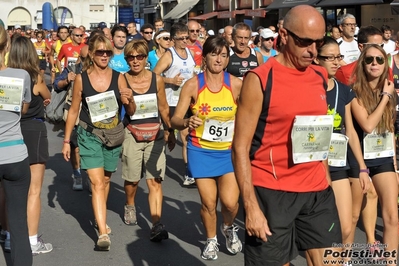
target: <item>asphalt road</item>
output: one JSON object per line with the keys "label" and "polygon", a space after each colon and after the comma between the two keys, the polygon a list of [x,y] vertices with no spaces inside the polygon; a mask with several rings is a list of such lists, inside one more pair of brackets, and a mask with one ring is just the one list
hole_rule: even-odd
{"label": "asphalt road", "polygon": [[[162,221],[169,232],[169,239],[159,243],[153,243],[149,239],[151,225],[147,199],[148,190],[144,181],[140,182],[139,188],[136,198],[136,204],[138,219],[138,226],[128,226],[123,223],[123,211],[125,199],[121,174],[121,167],[113,174],[108,202],[107,223],[112,229],[111,239],[112,243],[110,252],[100,252],[95,250],[95,244],[97,240],[97,233],[93,226],[93,214],[91,204],[91,196],[85,183],[83,191],[72,191],[72,172],[70,164],[64,161],[61,154],[63,135],[63,131],[53,132],[52,125],[47,124],[48,131],[50,159],[47,163],[41,198],[42,204],[41,219],[39,233],[45,241],[52,243],[54,248],[52,252],[35,256],[33,260],[35,265],[47,266],[62,265],[70,266],[83,265],[94,265],[98,266],[115,265],[153,266],[182,265],[243,265],[244,254],[230,255],[226,248],[224,238],[219,231],[218,238],[220,245],[219,257],[217,261],[205,261],[200,257],[206,238],[200,217],[200,200],[196,186],[188,187],[182,187],[184,166],[181,156],[181,146],[177,145],[174,151],[167,153],[167,166],[166,176],[163,186],[164,199]],[[243,212],[240,210],[235,223],[240,227],[238,234],[243,242],[244,236]],[[11,265],[10,254],[0,250],[0,265]],[[301,266],[306,265],[303,253],[290,263],[295,266]],[[358,229],[356,236],[356,243],[365,243],[365,233]],[[378,217],[378,224],[376,229],[377,239],[381,241],[382,231],[382,220]],[[221,213],[218,207],[218,225],[220,225]]]}

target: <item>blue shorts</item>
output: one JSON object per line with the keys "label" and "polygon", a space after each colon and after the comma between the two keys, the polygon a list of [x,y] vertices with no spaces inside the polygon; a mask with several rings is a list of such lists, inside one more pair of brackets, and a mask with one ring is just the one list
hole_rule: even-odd
{"label": "blue shorts", "polygon": [[210,150],[194,147],[191,144],[187,149],[187,157],[188,165],[187,163],[188,172],[189,176],[196,178],[201,178],[218,177],[228,173],[234,172],[231,155],[231,150]]}

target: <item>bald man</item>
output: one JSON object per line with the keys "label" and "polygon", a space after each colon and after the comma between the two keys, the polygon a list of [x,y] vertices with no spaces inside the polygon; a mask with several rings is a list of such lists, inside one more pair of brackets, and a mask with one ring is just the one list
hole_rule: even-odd
{"label": "bald man", "polygon": [[112,39],[111,29],[106,27],[107,28],[103,28],[102,30],[106,38],[107,38],[112,42],[113,37]]}
{"label": "bald man", "polygon": [[224,33],[222,35],[225,40],[226,40],[230,47],[234,47],[234,42],[232,38],[233,28],[234,27],[229,25],[224,28]]}
{"label": "bald man", "polygon": [[189,20],[191,21],[188,21],[187,25],[189,32],[189,38],[187,41],[187,47],[194,55],[194,60],[198,70],[202,65],[202,45],[200,41],[198,40],[201,26],[198,22],[194,20]]}
{"label": "bald man", "polygon": [[[249,70],[244,79],[236,119],[232,155],[237,181],[239,185],[246,215],[245,265],[288,265],[298,254],[298,249],[306,250],[306,254],[308,265],[321,265],[330,258],[322,256],[333,251],[330,247],[335,243],[341,243],[341,230],[333,192],[329,184],[331,182],[326,157],[330,140],[333,121],[329,121],[323,133],[318,131],[317,139],[308,137],[316,134],[314,121],[322,118],[327,112],[326,93],[328,76],[325,69],[311,64],[317,55],[317,48],[322,45],[325,31],[325,23],[323,18],[315,8],[305,5],[293,7],[285,16],[284,27],[278,28],[284,48],[280,54],[271,58],[264,64],[255,69]],[[307,153],[318,150],[322,156],[311,156]],[[304,122],[299,124],[298,119]]]}

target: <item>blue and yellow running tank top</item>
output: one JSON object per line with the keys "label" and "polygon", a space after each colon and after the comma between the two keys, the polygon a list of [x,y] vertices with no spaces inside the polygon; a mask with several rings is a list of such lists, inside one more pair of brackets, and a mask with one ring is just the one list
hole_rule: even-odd
{"label": "blue and yellow running tank top", "polygon": [[224,71],[223,84],[221,88],[218,92],[211,92],[206,83],[204,72],[197,75],[198,85],[197,102],[193,104],[189,107],[194,115],[198,113],[198,117],[203,120],[203,124],[197,128],[190,131],[188,139],[190,145],[200,148],[214,150],[226,150],[230,149],[234,131],[234,126],[235,116],[237,109],[237,104],[232,93],[230,75],[230,74]]}

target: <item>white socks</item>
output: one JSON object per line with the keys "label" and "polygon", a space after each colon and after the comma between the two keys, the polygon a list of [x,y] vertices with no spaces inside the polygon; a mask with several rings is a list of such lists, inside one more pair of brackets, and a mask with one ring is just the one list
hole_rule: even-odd
{"label": "white socks", "polygon": [[29,236],[29,240],[31,245],[37,245],[38,241],[38,235],[36,234],[37,235]]}

